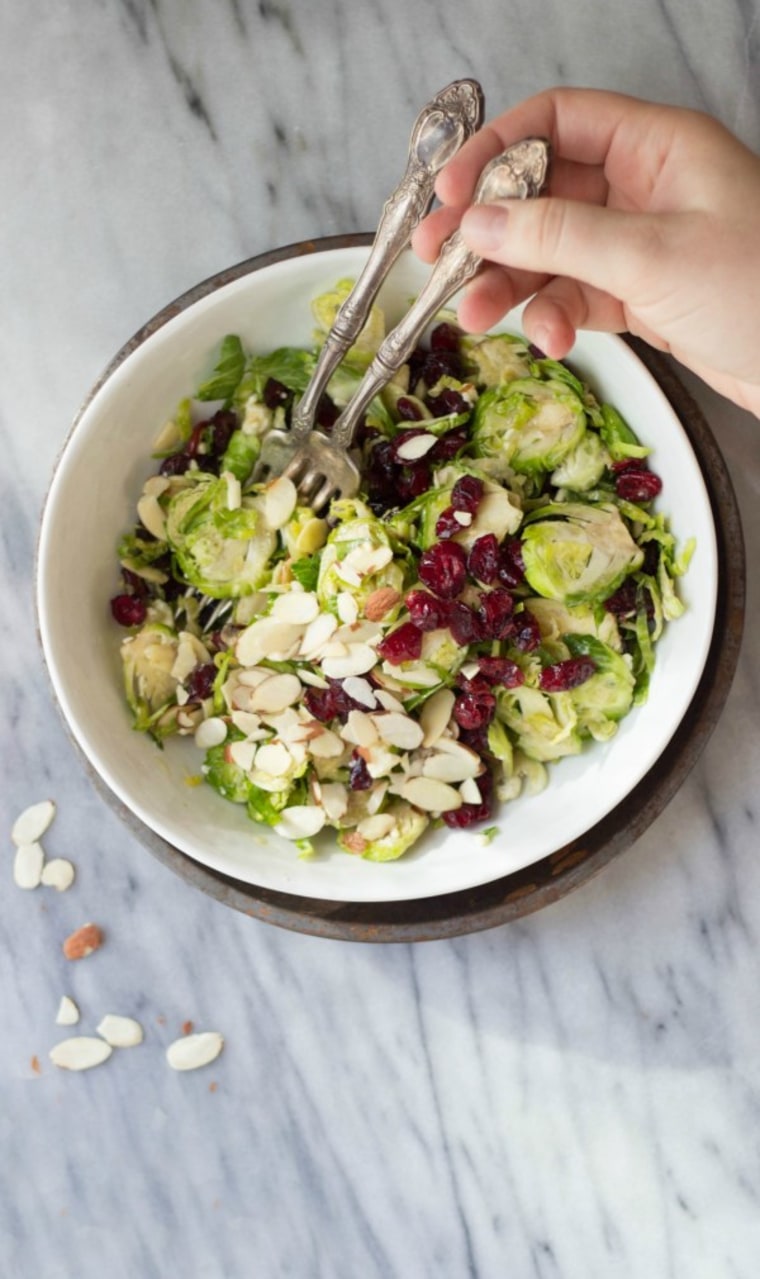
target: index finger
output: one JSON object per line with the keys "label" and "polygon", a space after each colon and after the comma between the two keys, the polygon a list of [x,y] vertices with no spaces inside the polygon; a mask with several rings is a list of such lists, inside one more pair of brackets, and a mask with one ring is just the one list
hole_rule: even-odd
{"label": "index finger", "polygon": [[444,204],[464,205],[470,201],[478,178],[485,164],[508,146],[528,136],[548,137],[556,156],[581,164],[604,168],[611,147],[621,127],[639,134],[669,109],[625,95],[592,89],[554,88],[529,98],[487,124],[473,136],[439,174],[435,192]]}

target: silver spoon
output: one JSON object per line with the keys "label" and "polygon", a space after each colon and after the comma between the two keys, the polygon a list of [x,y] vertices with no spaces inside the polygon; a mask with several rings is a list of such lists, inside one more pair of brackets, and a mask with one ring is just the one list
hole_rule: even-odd
{"label": "silver spoon", "polygon": [[385,203],[369,257],[353,289],[340,308],[322,348],[314,373],[301,399],[294,407],[289,430],[271,430],[266,437],[252,477],[257,481],[281,474],[302,445],[313,428],[319,400],[335,368],[358,336],[379,288],[432,202],[435,177],[445,164],[481,124],[483,109],[483,92],[477,80],[463,79],[452,83],[437,94],[418,114],[410,139],[406,170],[398,186]]}
{"label": "silver spoon", "polygon": [[[475,274],[483,259],[467,248],[458,229],[444,242],[433,270],[409,311],[383,341],[356,392],[333,426],[329,437],[315,429],[308,435],[298,453],[282,472],[298,486],[299,499],[317,511],[325,507],[334,497],[352,497],[360,487],[360,472],[348,453],[356,427],[370,401],[409,357],[427,326],[441,308],[463,284]],[[548,142],[540,138],[529,138],[515,144],[491,161],[483,170],[474,195],[474,203],[489,203],[504,198],[533,198],[541,192],[548,173],[550,150]]]}

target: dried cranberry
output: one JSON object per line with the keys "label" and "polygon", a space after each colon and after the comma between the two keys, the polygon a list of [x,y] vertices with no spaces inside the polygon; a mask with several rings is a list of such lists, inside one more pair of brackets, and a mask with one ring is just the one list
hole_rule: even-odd
{"label": "dried cranberry", "polygon": [[498,578],[505,586],[513,589],[522,583],[525,576],[521,542],[519,538],[511,538],[502,544],[501,548]]}
{"label": "dried cranberry", "polygon": [[657,576],[659,566],[660,554],[660,547],[657,541],[651,540],[644,546],[644,558],[640,571],[653,577]]}
{"label": "dried cranberry", "polygon": [[487,768],[476,780],[477,785],[481,795],[481,802],[477,804],[463,804],[460,808],[443,813],[442,817],[445,824],[451,828],[462,829],[490,818],[492,811],[492,795],[493,783],[491,773]]}
{"label": "dried cranberry", "polygon": [[442,539],[448,539],[462,532],[463,525],[457,520],[453,506],[448,506],[437,519],[435,528],[436,536]]}
{"label": "dried cranberry", "polygon": [[496,706],[496,697],[489,691],[472,690],[464,692],[457,698],[453,710],[453,717],[462,728],[470,730],[481,728],[492,721]]}
{"label": "dried cranberry", "polygon": [[435,445],[433,445],[428,456],[435,462],[451,461],[468,445],[468,434],[464,427],[457,427],[447,432],[437,440]]}
{"label": "dried cranberry", "polygon": [[525,609],[514,617],[514,628],[511,635],[511,641],[521,652],[530,652],[539,647],[541,640],[541,634],[538,622],[534,615]]}
{"label": "dried cranberry", "polygon": [[220,410],[211,418],[212,434],[212,446],[214,454],[222,454],[227,449],[230,439],[238,424],[236,414],[230,410]]}
{"label": "dried cranberry", "polygon": [[339,415],[339,410],[327,394],[323,394],[319,400],[316,412],[316,422],[320,429],[328,435]]}
{"label": "dried cranberry", "polygon": [[496,639],[503,639],[510,635],[514,629],[513,617],[514,607],[514,601],[510,593],[501,587],[497,587],[480,595],[479,612],[482,622],[483,638]]}
{"label": "dried cranberry", "polygon": [[596,663],[589,657],[572,658],[543,667],[538,686],[545,692],[562,692],[578,687],[589,679],[597,671]]}
{"label": "dried cranberry", "polygon": [[312,717],[322,723],[327,723],[338,716],[340,698],[336,691],[335,686],[332,685],[325,689],[320,689],[312,687],[306,689],[303,700],[306,707]]}
{"label": "dried cranberry", "polygon": [[478,659],[479,668],[483,676],[491,686],[498,684],[508,688],[518,687],[524,683],[524,673],[516,663],[507,658],[483,656]]}
{"label": "dried cranberry", "polygon": [[466,578],[466,553],[460,544],[451,541],[443,542],[439,541],[424,551],[421,556],[418,569],[420,581],[442,599],[452,599],[459,594],[465,584]]}
{"label": "dried cranberry", "polygon": [[628,501],[639,503],[649,501],[656,497],[662,490],[662,482],[659,477],[644,467],[629,467],[617,475],[615,482],[615,490],[618,496]]}
{"label": "dried cranberry", "polygon": [[452,601],[449,607],[448,625],[453,638],[458,645],[465,646],[485,638],[483,630],[483,623],[478,613],[461,601]]}
{"label": "dried cranberry", "polygon": [[457,351],[439,350],[427,355],[421,370],[422,378],[427,387],[433,387],[443,377],[448,376],[460,381],[462,373],[462,365]]}
{"label": "dried cranberry", "polygon": [[399,418],[406,421],[418,421],[422,419],[423,415],[421,408],[411,399],[402,395],[396,402],[396,411]]}
{"label": "dried cranberry", "polygon": [[468,513],[474,516],[483,497],[484,487],[482,480],[474,476],[466,475],[460,477],[455,484],[452,491],[451,504],[454,509]]}
{"label": "dried cranberry", "polygon": [[122,567],[121,573],[124,583],[130,590],[133,596],[139,596],[143,598],[149,594],[149,588],[146,580],[127,568]]}
{"label": "dried cranberry", "polygon": [[182,451],[170,455],[163,459],[159,467],[159,474],[165,476],[171,476],[184,474],[190,465],[191,459],[186,452]]}
{"label": "dried cranberry", "polygon": [[406,502],[411,501],[427,492],[431,485],[431,476],[430,469],[427,463],[422,461],[412,465],[408,465],[398,474],[397,485],[397,496]]}
{"label": "dried cranberry", "polygon": [[434,327],[430,335],[430,345],[432,351],[449,351],[458,352],[460,340],[462,336],[462,330],[452,323],[443,321]]}
{"label": "dried cranberry", "polygon": [[214,682],[218,672],[214,663],[200,663],[193,669],[185,682],[185,688],[191,701],[204,700],[212,695]]}
{"label": "dried cranberry", "polygon": [[263,390],[263,399],[264,403],[268,408],[273,409],[287,404],[292,396],[292,391],[280,381],[274,378],[270,377],[265,384]]}
{"label": "dried cranberry", "polygon": [[618,618],[622,619],[635,616],[637,609],[637,590],[636,585],[630,578],[615,592],[604,601],[604,608]]}
{"label": "dried cranberry", "polygon": [[405,602],[413,623],[421,632],[427,632],[444,627],[447,623],[450,605],[446,602],[437,598],[426,591],[420,590],[412,590],[407,594]]}
{"label": "dried cranberry", "polygon": [[380,642],[377,647],[378,656],[394,665],[398,665],[403,662],[418,660],[421,654],[422,640],[422,633],[413,622],[406,622],[396,629],[388,633]]}
{"label": "dried cranberry", "polygon": [[147,614],[147,608],[143,598],[138,596],[124,593],[115,596],[110,600],[111,612],[116,622],[125,627],[140,625],[144,622]]}
{"label": "dried cranberry", "polygon": [[469,412],[471,407],[463,395],[453,388],[446,387],[436,396],[427,396],[427,404],[434,417],[441,417]]}
{"label": "dried cranberry", "polygon": [[490,585],[498,581],[501,551],[499,543],[493,532],[480,537],[474,542],[468,557],[467,566],[470,576],[483,584]]}
{"label": "dried cranberry", "polygon": [[468,746],[483,758],[487,758],[490,754],[490,748],[488,738],[488,725],[483,725],[476,729],[470,730],[461,729],[459,739],[463,744]]}
{"label": "dried cranberry", "polygon": [[365,759],[355,750],[350,758],[349,767],[349,788],[354,791],[369,789],[372,785],[372,778],[370,774]]}

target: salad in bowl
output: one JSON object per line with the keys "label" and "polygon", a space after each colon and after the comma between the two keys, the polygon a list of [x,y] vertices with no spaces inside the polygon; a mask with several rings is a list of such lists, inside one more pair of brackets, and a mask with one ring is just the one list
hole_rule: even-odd
{"label": "salad in bowl", "polygon": [[[517,330],[468,336],[443,312],[409,360],[370,405],[355,441],[363,482],[359,494],[318,513],[303,505],[289,478],[254,483],[253,472],[266,432],[284,427],[314,368],[318,349],[352,281],[343,279],[313,299],[314,341],[266,349],[229,332],[217,347],[211,374],[188,386],[146,456],[133,524],[120,537],[110,607],[132,725],[167,753],[181,737],[193,743],[197,767],[191,779],[293,845],[292,858],[313,858],[325,843],[366,862],[391,862],[415,849],[435,857],[441,831],[468,831],[484,846],[510,827],[510,801],[541,795],[562,759],[593,760],[646,701],[661,641],[685,610],[679,587],[694,549],[694,539],[676,540],[667,517],[668,476],[619,410],[578,371],[531,348]],[[318,426],[326,433],[356,389],[387,328],[383,308],[375,305],[357,342],[333,376],[320,406]]]}

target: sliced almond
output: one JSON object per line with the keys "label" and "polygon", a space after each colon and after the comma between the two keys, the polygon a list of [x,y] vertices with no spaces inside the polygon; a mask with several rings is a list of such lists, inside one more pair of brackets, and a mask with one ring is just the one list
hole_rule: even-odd
{"label": "sliced almond", "polygon": [[185,1071],[197,1069],[209,1064],[219,1056],[224,1045],[224,1038],[217,1032],[195,1032],[181,1037],[167,1047],[166,1056],[169,1066],[176,1071]]}
{"label": "sliced almond", "polygon": [[314,734],[309,741],[309,753],[317,759],[336,758],[343,754],[344,744],[340,737],[334,732],[319,725],[320,731]]}
{"label": "sliced almond", "polygon": [[354,596],[348,592],[340,592],[337,597],[336,601],[337,613],[341,622],[351,624],[357,620],[359,612],[358,604]]}
{"label": "sliced almond", "polygon": [[445,730],[450,720],[456,699],[452,690],[445,688],[437,691],[426,700],[420,711],[419,722],[423,731],[423,746],[429,747],[438,741]]}
{"label": "sliced almond", "polygon": [[318,833],[323,828],[326,816],[324,810],[316,806],[294,805],[283,809],[280,814],[280,819],[274,828],[277,833],[291,840],[310,838]]}
{"label": "sliced almond", "polygon": [[263,729],[260,717],[252,712],[240,710],[234,710],[230,717],[232,724],[241,732],[252,740],[256,740],[253,735],[263,731],[264,736],[269,736],[265,729]]}
{"label": "sliced almond", "polygon": [[235,650],[238,661],[244,666],[254,666],[267,657],[273,660],[288,660],[297,650],[303,635],[303,625],[281,621],[275,617],[267,617],[255,621],[242,632],[237,641]]}
{"label": "sliced almond", "polygon": [[386,710],[404,713],[404,706],[402,701],[384,688],[377,688],[374,690],[377,702]]}
{"label": "sliced almond", "polygon": [[312,592],[292,590],[277,597],[272,607],[271,615],[281,621],[299,624],[305,626],[314,621],[319,613],[319,602],[316,595]]}
{"label": "sliced almond", "polygon": [[372,716],[373,723],[381,738],[390,745],[402,750],[413,750],[422,744],[423,736],[423,730],[419,723],[406,714],[391,711],[378,713]]}
{"label": "sliced almond", "polygon": [[383,838],[390,834],[396,824],[392,814],[386,813],[365,817],[356,827],[357,832],[368,842],[374,842]]}
{"label": "sliced almond", "polygon": [[14,859],[13,870],[14,883],[21,889],[28,890],[36,889],[40,885],[42,876],[45,858],[43,849],[40,843],[36,842],[28,844],[23,844],[17,847]]}
{"label": "sliced almond", "polygon": [[299,677],[289,673],[276,673],[260,684],[253,692],[251,699],[250,706],[253,711],[259,713],[277,713],[299,701],[304,693]]}
{"label": "sliced almond", "polygon": [[328,678],[343,679],[349,676],[356,676],[366,674],[375,666],[377,659],[374,649],[367,644],[357,643],[348,646],[348,653],[344,656],[324,657],[321,662],[321,666],[324,673]]}
{"label": "sliced almond", "polygon": [[166,524],[164,514],[157,497],[151,493],[144,493],[137,503],[137,513],[141,522],[150,534],[159,541],[166,541]]}
{"label": "sliced almond", "polygon": [[348,792],[346,786],[339,782],[321,782],[320,787],[320,802],[329,820],[335,822],[339,821],[345,814],[348,807]]}
{"label": "sliced almond", "polygon": [[299,651],[304,658],[311,659],[315,658],[337,629],[339,623],[334,615],[322,612],[313,622],[308,625],[302,636],[300,644]]}
{"label": "sliced almond", "polygon": [[136,1046],[142,1042],[144,1035],[142,1026],[135,1019],[121,1015],[107,1014],[98,1025],[97,1032],[110,1046],[120,1048]]}
{"label": "sliced almond", "polygon": [[363,677],[349,676],[344,680],[343,687],[347,695],[369,709],[375,709],[377,705],[377,700],[374,689],[368,680]]}
{"label": "sliced almond", "polygon": [[226,749],[225,756],[228,761],[234,764],[244,772],[248,773],[252,769],[257,750],[257,744],[246,739],[232,742]]}
{"label": "sliced almond", "polygon": [[299,678],[303,684],[322,689],[329,687],[328,681],[322,676],[311,670],[301,668],[299,671]]}
{"label": "sliced almond", "polygon": [[289,751],[282,743],[270,742],[260,746],[256,754],[256,770],[265,773],[272,777],[281,777],[288,773],[293,765],[293,759]]}
{"label": "sliced almond", "polygon": [[290,519],[297,505],[298,495],[295,484],[288,477],[280,476],[266,486],[263,497],[263,510],[265,522],[270,530],[277,530],[283,527]]}
{"label": "sliced almond", "polygon": [[236,671],[234,673],[239,683],[252,688],[256,687],[265,680],[271,677],[272,672],[270,668],[256,666]]}
{"label": "sliced almond", "polygon": [[354,548],[340,563],[339,568],[342,576],[347,568],[362,578],[377,573],[390,564],[393,558],[393,552],[390,546],[382,545],[374,547],[366,545]]}
{"label": "sliced almond", "polygon": [[306,521],[298,535],[295,544],[296,551],[301,555],[310,555],[323,546],[326,540],[328,532],[328,526],[326,520],[314,517]]}
{"label": "sliced almond", "polygon": [[458,789],[464,803],[471,804],[480,804],[482,801],[482,796],[477,783],[474,777],[468,777]]}
{"label": "sliced almond", "polygon": [[403,798],[416,807],[428,812],[439,813],[456,810],[462,806],[463,800],[458,790],[444,782],[421,776],[412,778],[405,782],[400,791]]}
{"label": "sliced almond", "polygon": [[239,510],[242,504],[242,486],[239,478],[229,471],[225,471],[222,476],[225,481],[227,490],[226,499],[227,509],[232,510]]}
{"label": "sliced almond", "polygon": [[373,784],[372,788],[367,792],[366,803],[366,810],[369,816],[377,812],[382,804],[388,789],[388,782],[383,780]]}
{"label": "sliced almond", "polygon": [[85,1036],[74,1036],[55,1045],[49,1054],[50,1059],[57,1067],[73,1071],[87,1070],[102,1063],[112,1054],[112,1047],[101,1038]]}
{"label": "sliced almond", "polygon": [[432,778],[449,783],[459,783],[470,777],[474,777],[479,769],[479,761],[476,755],[474,764],[451,755],[437,753],[424,761],[422,769],[422,776]]}
{"label": "sliced almond", "polygon": [[473,520],[473,516],[471,512],[456,510],[454,512],[454,518],[456,522],[460,524],[461,527],[465,528],[469,527]]}
{"label": "sliced almond", "polygon": [[75,875],[75,869],[73,865],[68,859],[60,858],[55,858],[46,862],[43,868],[41,876],[42,886],[55,888],[59,893],[68,890],[74,881]]}
{"label": "sliced almond", "polygon": [[80,1016],[79,1009],[73,1000],[66,995],[61,998],[55,1021],[59,1025],[73,1025],[79,1022]]}
{"label": "sliced almond", "polygon": [[396,446],[395,452],[397,457],[405,461],[415,461],[426,455],[436,442],[437,437],[428,431],[415,435]]}
{"label": "sliced almond", "polygon": [[340,731],[340,735],[343,740],[358,746],[369,747],[378,741],[378,731],[375,725],[373,717],[363,711],[353,710],[348,714],[346,722]]}
{"label": "sliced almond", "polygon": [[202,721],[195,731],[194,741],[196,746],[204,751],[219,745],[226,740],[227,732],[227,723],[220,717],[214,716]]}
{"label": "sliced almond", "polygon": [[11,839],[16,846],[33,844],[40,840],[50,825],[55,815],[56,809],[55,803],[50,800],[44,800],[30,806],[21,812],[13,824],[11,832]]}

